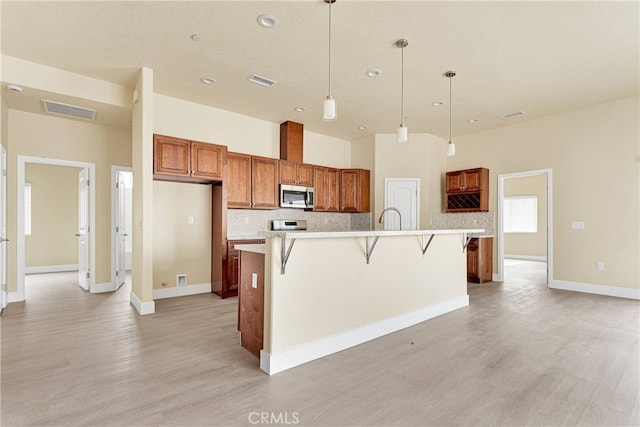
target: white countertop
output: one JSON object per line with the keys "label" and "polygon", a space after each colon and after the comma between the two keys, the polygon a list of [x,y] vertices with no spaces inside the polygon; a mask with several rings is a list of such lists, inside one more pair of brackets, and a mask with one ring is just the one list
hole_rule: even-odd
{"label": "white countertop", "polygon": [[242,251],[252,252],[261,254],[265,254],[265,244],[237,244],[239,245],[234,245],[234,249],[236,249]]}
{"label": "white countertop", "polygon": [[227,240],[235,241],[236,240],[263,240],[264,236],[262,235],[257,234],[253,235],[228,235]]}
{"label": "white countertop", "polygon": [[357,237],[410,236],[433,235],[456,234],[479,234],[484,232],[484,229],[450,229],[446,230],[440,229],[435,230],[382,230],[338,231],[271,231],[262,231],[261,233],[264,237],[293,238],[299,239],[322,238],[334,238]]}

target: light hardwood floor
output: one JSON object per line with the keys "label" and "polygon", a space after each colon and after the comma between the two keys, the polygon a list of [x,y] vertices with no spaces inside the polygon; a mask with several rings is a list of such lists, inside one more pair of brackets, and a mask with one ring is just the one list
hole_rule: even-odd
{"label": "light hardwood floor", "polygon": [[[250,426],[265,413],[270,424],[337,426],[400,426],[639,425],[639,305],[636,301],[547,289],[543,263],[512,261],[507,264],[505,284],[469,285],[470,306],[390,335],[270,377],[260,371],[257,359],[240,346],[236,324],[236,298],[223,300],[208,294],[156,301],[155,315],[139,316],[128,302],[128,286],[112,294],[89,295],[73,284],[75,274],[29,276],[26,303],[11,303],[2,315],[1,426],[139,426]],[[402,290],[400,283],[388,285],[390,289]]]}

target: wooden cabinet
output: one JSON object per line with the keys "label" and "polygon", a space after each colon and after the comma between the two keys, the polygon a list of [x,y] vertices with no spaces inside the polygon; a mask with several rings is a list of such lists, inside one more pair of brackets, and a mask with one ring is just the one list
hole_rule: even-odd
{"label": "wooden cabinet", "polygon": [[314,186],[315,202],[314,211],[337,212],[339,211],[339,203],[340,185],[339,170],[335,168],[331,168],[320,166],[313,166],[314,176]]}
{"label": "wooden cabinet", "polygon": [[369,170],[361,169],[341,169],[339,174],[340,178],[340,194],[339,198],[340,202],[339,207],[340,212],[370,212],[370,174]]}
{"label": "wooden cabinet", "polygon": [[279,181],[281,184],[300,185],[298,186],[314,187],[314,179],[313,166],[308,164],[292,162],[284,160],[279,160]]}
{"label": "wooden cabinet", "polygon": [[154,135],[154,179],[184,182],[205,183],[221,181],[223,176],[223,167],[227,151],[226,146],[224,146],[160,135]]}
{"label": "wooden cabinet", "polygon": [[239,153],[227,153],[227,175],[225,182],[227,189],[227,208],[234,208],[277,209],[279,205],[278,183],[279,181],[278,160],[274,159],[248,155]]}
{"label": "wooden cabinet", "polygon": [[472,169],[448,172],[446,175],[446,212],[459,212],[488,211],[489,205],[489,170],[485,168],[477,168]]}
{"label": "wooden cabinet", "polygon": [[259,358],[263,346],[264,314],[264,268],[265,258],[264,254],[255,253],[246,251],[240,251],[241,263],[238,308],[238,327],[241,337],[240,336],[241,345]]}
{"label": "wooden cabinet", "polygon": [[489,237],[484,238],[472,238],[467,248],[467,282],[482,283],[492,280],[492,260],[493,238]]}
{"label": "wooden cabinet", "polygon": [[252,240],[227,240],[227,275],[228,279],[226,285],[226,287],[221,293],[227,294],[224,297],[237,295],[239,281],[240,261],[240,251],[234,248],[235,245],[244,244],[252,244],[265,243],[265,240],[259,239]]}

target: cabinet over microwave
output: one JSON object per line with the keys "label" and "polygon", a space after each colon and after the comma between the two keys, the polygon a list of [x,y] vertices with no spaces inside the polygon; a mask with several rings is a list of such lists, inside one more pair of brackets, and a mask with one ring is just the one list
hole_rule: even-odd
{"label": "cabinet over microwave", "polygon": [[314,187],[308,187],[288,185],[280,184],[280,207],[287,208],[292,208],[313,209],[314,205]]}

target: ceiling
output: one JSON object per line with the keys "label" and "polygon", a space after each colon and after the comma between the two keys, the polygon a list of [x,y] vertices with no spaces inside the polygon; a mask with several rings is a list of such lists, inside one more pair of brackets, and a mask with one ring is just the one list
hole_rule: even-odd
{"label": "ceiling", "polygon": [[[429,133],[449,138],[449,79],[442,74],[453,69],[458,73],[452,80],[453,135],[458,136],[639,94],[639,2],[435,1],[371,1],[337,0],[332,7],[331,93],[337,99],[338,119],[330,122],[322,121],[322,104],[328,93],[328,4],[321,0],[275,1],[238,1],[179,2],[161,1],[1,2],[2,54],[133,87],[140,67],[154,69],[154,92],[278,123],[288,120],[304,123],[306,130],[350,140],[377,133],[394,133],[401,120],[401,49],[395,46],[396,39],[407,38],[410,44],[404,50],[405,122],[411,133]],[[4,81],[2,93],[10,108],[42,110],[39,97],[47,96],[64,101],[64,96],[26,91],[19,95],[6,90]],[[262,28],[256,21],[261,14],[272,14],[280,23],[274,28]],[[278,82],[269,88],[247,81],[254,73]],[[522,110],[526,115],[505,121],[499,116]],[[108,117],[109,106],[99,106],[98,118]],[[111,124],[128,125],[128,119],[116,116]],[[377,78],[366,77],[366,70],[381,70]],[[216,83],[205,86],[199,78],[212,77]],[[444,101],[441,107],[432,106],[433,101]],[[293,110],[297,106],[305,107],[304,113]]]}

